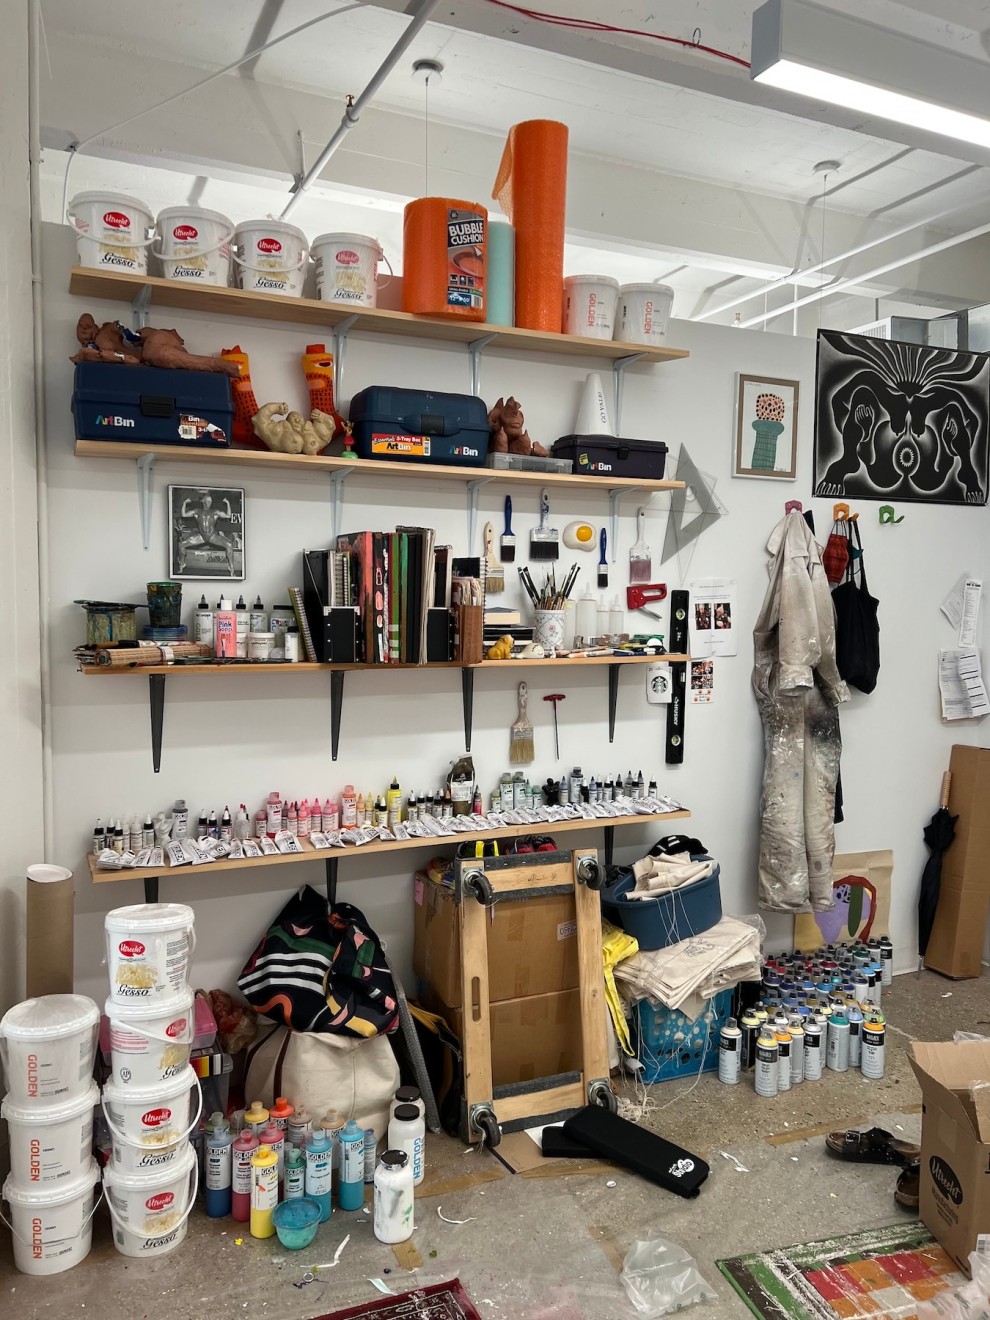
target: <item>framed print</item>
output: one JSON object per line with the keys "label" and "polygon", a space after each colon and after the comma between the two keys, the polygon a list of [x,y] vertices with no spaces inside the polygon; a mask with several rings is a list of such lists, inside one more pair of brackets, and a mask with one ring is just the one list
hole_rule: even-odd
{"label": "framed print", "polygon": [[245,577],[244,533],[244,515],[245,501],[243,489],[174,485],[168,487],[169,573],[173,580],[243,581]]}
{"label": "framed print", "polygon": [[795,480],[797,467],[797,428],[799,393],[799,381],[738,374],[738,381],[733,476],[742,477]]}

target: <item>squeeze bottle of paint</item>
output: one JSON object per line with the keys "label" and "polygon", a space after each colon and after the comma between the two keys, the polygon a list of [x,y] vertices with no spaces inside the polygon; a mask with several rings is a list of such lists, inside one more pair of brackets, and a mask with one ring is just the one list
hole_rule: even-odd
{"label": "squeeze bottle of paint", "polygon": [[221,597],[214,618],[214,649],[216,657],[232,659],[237,656],[237,616],[229,599]]}
{"label": "squeeze bottle of paint", "polygon": [[229,808],[226,804],[221,817],[219,831],[219,839],[224,842],[228,843],[232,840],[233,834],[232,820]]}
{"label": "squeeze bottle of paint", "polygon": [[305,1153],[305,1195],[321,1205],[321,1222],[326,1222],[330,1219],[332,1211],[332,1178],[333,1156],[332,1144],[321,1128],[312,1133],[307,1143]]}
{"label": "squeeze bottle of paint", "polygon": [[284,660],[288,663],[297,663],[301,661],[300,646],[300,636],[298,625],[294,622],[289,624],[286,630],[284,648]]}
{"label": "squeeze bottle of paint", "polygon": [[252,1236],[264,1239],[274,1235],[273,1212],[278,1202],[278,1157],[267,1145],[261,1144],[251,1157],[252,1181],[250,1219],[250,1232]]}
{"label": "squeeze bottle of paint", "polygon": [[268,818],[266,806],[262,806],[257,812],[255,816],[255,827],[256,837],[259,839],[267,835],[267,822]]}
{"label": "squeeze bottle of paint", "polygon": [[249,1220],[251,1205],[252,1173],[251,1158],[259,1146],[258,1138],[246,1127],[237,1137],[232,1144],[232,1216],[235,1221],[245,1222]]}
{"label": "squeeze bottle of paint", "polygon": [[259,593],[251,610],[249,617],[249,631],[254,632],[263,632],[268,630],[269,617],[265,607],[262,602]]}
{"label": "squeeze bottle of paint", "polygon": [[323,819],[321,802],[318,798],[314,798],[313,802],[310,806],[310,833],[321,833],[323,830]]}
{"label": "squeeze bottle of paint", "polygon": [[299,839],[308,837],[311,831],[311,814],[308,800],[304,799],[298,809],[297,817],[298,835]]}
{"label": "squeeze bottle of paint", "polygon": [[346,784],[340,799],[340,824],[342,829],[353,828],[357,822],[357,806],[358,798],[352,784]]}
{"label": "squeeze bottle of paint", "polygon": [[298,837],[298,813],[295,802],[288,807],[287,829],[290,834],[294,836]]}
{"label": "squeeze bottle of paint", "polygon": [[214,646],[214,614],[203,594],[194,614],[194,641],[207,646],[212,650]]}
{"label": "squeeze bottle of paint", "polygon": [[287,1120],[286,1131],[286,1138],[288,1142],[302,1150],[310,1133],[312,1125],[311,1115],[304,1106],[297,1106]]}
{"label": "squeeze bottle of paint", "polygon": [[272,1119],[258,1135],[262,1145],[270,1148],[276,1156],[277,1164],[277,1179],[280,1200],[281,1198],[284,1171],[285,1130]]}
{"label": "squeeze bottle of paint", "polygon": [[359,792],[356,797],[355,810],[355,822],[358,827],[365,825],[365,798],[363,792]]}
{"label": "squeeze bottle of paint", "polygon": [[282,804],[280,794],[274,791],[269,794],[267,808],[266,832],[269,838],[273,838],[276,833],[281,829],[282,819]]}
{"label": "squeeze bottle of paint", "polygon": [[305,1193],[305,1165],[302,1152],[293,1144],[287,1143],[285,1152],[284,1175],[284,1200],[301,1199]]}
{"label": "squeeze bottle of paint", "polygon": [[323,343],[308,344],[306,351],[300,358],[309,392],[310,408],[330,414],[335,413],[333,384],[334,376],[334,359]]}
{"label": "squeeze bottle of paint", "polygon": [[261,1132],[268,1124],[270,1117],[269,1110],[261,1105],[260,1101],[254,1100],[244,1114],[244,1126],[256,1136],[260,1137]]}
{"label": "squeeze bottle of paint", "polygon": [[407,1151],[412,1169],[414,1187],[422,1183],[425,1171],[425,1123],[418,1109],[412,1105],[399,1105],[391,1119],[388,1126],[388,1145],[390,1149]]}
{"label": "squeeze bottle of paint", "polygon": [[236,626],[236,654],[238,658],[247,658],[247,639],[250,628],[250,618],[247,605],[241,593],[235,606]]}
{"label": "squeeze bottle of paint", "polygon": [[293,1105],[284,1097],[279,1096],[275,1101],[270,1110],[270,1121],[285,1131],[287,1141],[289,1123],[295,1111]]}
{"label": "squeeze bottle of paint", "polygon": [[242,841],[250,838],[250,819],[245,804],[241,803],[233,824],[233,838]]}
{"label": "squeeze bottle of paint", "polygon": [[341,825],[340,810],[337,801],[328,798],[324,800],[323,809],[323,832],[338,831]]}
{"label": "squeeze bottle of paint", "polygon": [[232,1146],[233,1138],[226,1120],[221,1120],[207,1137],[206,1150],[206,1188],[205,1195],[207,1217],[225,1217],[230,1215],[232,1206]]}
{"label": "squeeze bottle of paint", "polygon": [[376,1238],[384,1244],[396,1244],[409,1240],[414,1230],[414,1184],[412,1170],[405,1150],[387,1150],[383,1155],[375,1174],[374,1183],[374,1208],[373,1227]]}
{"label": "squeeze bottle of paint", "polygon": [[328,1111],[319,1121],[319,1126],[323,1131],[333,1147],[334,1159],[334,1166],[339,1172],[340,1166],[340,1156],[339,1137],[345,1126],[345,1119],[335,1111]]}
{"label": "squeeze bottle of paint", "polygon": [[338,1185],[338,1207],[343,1210],[354,1211],[362,1208],[364,1200],[364,1131],[355,1120],[351,1119],[346,1124],[338,1139],[340,1151]]}
{"label": "squeeze bottle of paint", "polygon": [[387,825],[390,830],[402,820],[402,792],[397,778],[394,774],[387,793]]}

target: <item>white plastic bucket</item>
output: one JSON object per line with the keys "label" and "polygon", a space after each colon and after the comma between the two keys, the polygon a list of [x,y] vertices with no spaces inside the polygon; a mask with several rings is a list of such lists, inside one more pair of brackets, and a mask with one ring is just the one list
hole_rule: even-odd
{"label": "white plastic bucket", "polygon": [[0,1116],[8,1123],[10,1165],[11,1175],[15,1183],[24,1188],[36,1188],[77,1180],[92,1157],[94,1108],[99,1103],[100,1093],[96,1082],[91,1082],[88,1092],[79,1097],[55,1105],[15,1104],[8,1095],[0,1105]]}
{"label": "white plastic bucket", "polygon": [[106,1168],[103,1175],[104,1189],[113,1224],[113,1240],[118,1251],[125,1256],[142,1257],[168,1254],[185,1239],[189,1216],[195,1204],[198,1188],[198,1164],[193,1147],[186,1142],[179,1158],[164,1170],[142,1174],[128,1173],[112,1166]]}
{"label": "white plastic bucket", "polygon": [[189,1063],[195,1031],[193,990],[188,990],[172,999],[153,1004],[120,1005],[108,998],[105,1009],[109,1022],[112,1084],[123,1089],[153,1087],[181,1074]]}
{"label": "white plastic bucket", "polygon": [[124,1090],[109,1083],[103,1088],[102,1106],[112,1137],[112,1157],[114,1166],[126,1172],[145,1173],[162,1170],[176,1163],[182,1156],[186,1141],[198,1122],[202,1107],[202,1095],[195,1072],[188,1066],[180,1076],[151,1088]]}
{"label": "white plastic bucket", "polygon": [[602,275],[575,275],[564,278],[563,330],[566,334],[588,338],[613,339],[616,309],[619,295],[619,285],[617,280]]}
{"label": "white plastic bucket", "polygon": [[116,1003],[154,1005],[161,1001],[183,993],[187,988],[186,979],[190,958],[195,945],[193,912],[190,907],[178,904],[140,904],[112,910],[105,918],[106,947],[111,999]]}
{"label": "white plastic bucket", "polygon": [[148,249],[154,238],[154,220],[150,208],[139,200],[124,194],[100,191],[78,193],[68,204],[67,219],[76,232],[79,263],[83,266],[115,269],[129,273],[146,274]]}
{"label": "white plastic bucket", "polygon": [[305,279],[308,245],[302,230],[284,222],[264,219],[240,223],[234,231],[233,255],[241,289],[293,297],[301,296]]}
{"label": "white plastic bucket", "polygon": [[83,995],[66,994],[41,996],[23,1001],[10,1009],[0,1021],[0,1050],[10,1099],[16,1104],[34,1103],[47,1104],[70,1100],[86,1093],[92,1076],[99,1024],[99,1010],[94,1002]]}
{"label": "white plastic bucket", "polygon": [[661,284],[635,283],[621,286],[619,294],[619,307],[615,335],[616,340],[647,345],[663,343],[667,332],[675,291],[669,286]]}
{"label": "white plastic bucket", "polygon": [[377,239],[355,233],[328,233],[316,238],[310,246],[315,265],[318,296],[321,301],[346,304],[357,307],[374,308],[377,304],[377,282],[378,264],[385,256]]}
{"label": "white plastic bucket", "polygon": [[156,228],[158,243],[152,252],[161,262],[164,278],[212,286],[226,286],[229,282],[231,249],[230,242],[234,234],[234,226],[226,216],[208,209],[192,206],[177,206],[163,209],[157,217]]}
{"label": "white plastic bucket", "polygon": [[92,1235],[92,1218],[98,1203],[95,1189],[99,1179],[99,1171],[94,1159],[74,1182],[52,1187],[23,1187],[8,1176],[1,1193],[8,1204],[11,1217],[9,1223],[13,1236],[13,1254],[15,1267],[26,1275],[50,1275],[63,1272],[78,1264],[90,1253]]}

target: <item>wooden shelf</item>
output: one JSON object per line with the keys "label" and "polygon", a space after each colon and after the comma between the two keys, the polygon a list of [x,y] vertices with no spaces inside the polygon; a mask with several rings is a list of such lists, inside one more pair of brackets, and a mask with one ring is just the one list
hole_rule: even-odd
{"label": "wooden shelf", "polygon": [[457,661],[431,663],[424,665],[403,664],[325,663],[302,662],[294,663],[225,663],[183,664],[122,667],[87,665],[80,666],[79,672],[87,676],[132,676],[139,675],[178,676],[247,674],[256,676],[271,677],[295,673],[371,671],[461,669],[543,667],[621,665],[652,663],[687,663],[691,656],[679,654],[543,658],[507,660],[484,660],[474,665],[464,665]]}
{"label": "wooden shelf", "polygon": [[658,363],[688,358],[688,350],[594,339],[452,319],[428,317],[381,309],[360,309],[313,300],[254,293],[235,288],[202,286],[155,277],[126,274],[113,271],[76,267],[71,270],[69,288],[72,295],[130,303],[145,289],[150,291],[150,307],[164,307],[212,314],[308,325],[331,329],[354,316],[351,332],[366,332],[465,344],[493,336],[489,344],[525,352],[597,358],[612,361],[635,356],[645,362]]}

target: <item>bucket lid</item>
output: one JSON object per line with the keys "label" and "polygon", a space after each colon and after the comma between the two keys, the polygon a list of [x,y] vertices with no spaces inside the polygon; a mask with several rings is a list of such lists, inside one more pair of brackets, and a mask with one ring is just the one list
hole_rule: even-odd
{"label": "bucket lid", "polygon": [[195,997],[193,989],[188,987],[176,995],[149,1003],[120,1004],[109,998],[105,1001],[104,1014],[112,1021],[118,1021],[125,1025],[132,1025],[149,1018],[165,1019],[184,1014],[191,1016],[193,1011]]}
{"label": "bucket lid", "polygon": [[233,230],[234,226],[228,217],[219,212],[206,208],[191,205],[189,206],[176,206],[164,208],[158,212],[156,223],[159,227],[174,218],[189,217],[195,217],[209,219],[225,228]]}
{"label": "bucket lid", "polygon": [[312,241],[312,247],[323,244],[360,244],[373,246],[381,255],[382,249],[379,240],[373,237],[356,233],[328,233],[320,235]]}
{"label": "bucket lid", "polygon": [[115,909],[105,915],[105,928],[117,931],[138,931],[148,933],[177,929],[194,923],[194,911],[186,905],[163,903],[161,904],[138,904]]}
{"label": "bucket lid", "polygon": [[255,220],[245,221],[238,224],[235,229],[235,236],[240,237],[244,233],[260,229],[275,233],[280,232],[284,234],[290,234],[305,246],[309,245],[304,231],[286,222],[262,218]]}
{"label": "bucket lid", "polygon": [[177,1181],[188,1175],[196,1159],[195,1148],[188,1142],[180,1155],[167,1166],[150,1171],[134,1172],[120,1169],[110,1163],[103,1169],[103,1182],[108,1188],[115,1185],[126,1189],[140,1191],[149,1190],[164,1183]]}
{"label": "bucket lid", "polygon": [[146,203],[129,195],[111,191],[95,190],[81,192],[72,198],[68,206],[68,213],[73,213],[78,205],[82,205],[92,202],[102,203],[108,202],[118,205],[122,204],[143,211],[151,219],[154,214]]}
{"label": "bucket lid", "polygon": [[134,1104],[143,1107],[155,1107],[159,1101],[174,1098],[191,1089],[199,1081],[195,1071],[191,1065],[187,1065],[173,1078],[159,1082],[148,1088],[120,1088],[109,1082],[103,1086],[103,1100],[110,1102]]}
{"label": "bucket lid", "polygon": [[619,281],[613,278],[604,275],[590,274],[578,274],[565,277],[564,282],[565,287],[582,284],[602,284],[617,290],[620,288]]}
{"label": "bucket lid", "polygon": [[39,1104],[33,1101],[23,1105],[16,1104],[8,1094],[0,1104],[0,1116],[8,1121],[23,1122],[40,1125],[51,1125],[75,1117],[95,1108],[99,1102],[100,1091],[95,1081],[91,1081],[87,1090],[83,1095],[74,1099],[50,1105]]}
{"label": "bucket lid", "polygon": [[645,282],[624,284],[620,285],[620,293],[624,294],[633,293],[650,293],[673,297],[675,292],[671,286],[659,283]]}
{"label": "bucket lid", "polygon": [[35,1187],[26,1187],[16,1183],[10,1174],[3,1185],[2,1195],[9,1203],[30,1207],[42,1207],[64,1204],[86,1194],[99,1182],[99,1169],[95,1160],[91,1158],[88,1164],[76,1179],[55,1184],[42,1184]]}
{"label": "bucket lid", "polygon": [[40,1039],[53,1040],[68,1036],[97,1024],[99,1020],[99,1011],[96,1004],[87,997],[76,994],[56,994],[28,999],[12,1007],[0,1021],[0,1034],[12,1039],[35,1040]]}

